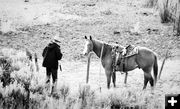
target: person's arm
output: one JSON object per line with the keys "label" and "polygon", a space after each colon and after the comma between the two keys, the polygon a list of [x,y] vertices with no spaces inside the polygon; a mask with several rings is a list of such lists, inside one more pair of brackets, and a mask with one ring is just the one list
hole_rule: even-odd
{"label": "person's arm", "polygon": [[45,47],[43,51],[42,56],[45,57],[45,55],[47,52],[47,47]]}
{"label": "person's arm", "polygon": [[60,60],[62,59],[63,53],[62,55],[61,50],[59,46],[58,49],[56,51],[57,55],[57,59]]}

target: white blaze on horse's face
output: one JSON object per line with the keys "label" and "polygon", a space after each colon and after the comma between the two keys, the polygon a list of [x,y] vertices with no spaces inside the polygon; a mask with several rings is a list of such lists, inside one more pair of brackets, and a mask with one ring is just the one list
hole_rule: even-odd
{"label": "white blaze on horse's face", "polygon": [[89,54],[91,51],[92,53],[93,46],[91,41],[87,39],[86,38],[85,46],[83,52],[83,53],[85,56]]}

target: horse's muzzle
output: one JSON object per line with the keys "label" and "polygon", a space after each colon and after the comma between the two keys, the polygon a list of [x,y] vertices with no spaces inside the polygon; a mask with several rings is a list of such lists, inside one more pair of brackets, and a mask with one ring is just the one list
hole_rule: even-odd
{"label": "horse's muzzle", "polygon": [[87,52],[83,52],[82,55],[87,56],[88,56],[89,53]]}
{"label": "horse's muzzle", "polygon": [[88,52],[84,53],[83,54],[83,55],[88,57],[91,56],[92,52],[86,53]]}

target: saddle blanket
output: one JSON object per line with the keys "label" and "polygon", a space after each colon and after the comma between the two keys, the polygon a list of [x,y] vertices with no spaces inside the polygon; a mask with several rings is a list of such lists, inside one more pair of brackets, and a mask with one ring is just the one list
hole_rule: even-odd
{"label": "saddle blanket", "polygon": [[133,45],[129,45],[129,46],[123,49],[126,49],[122,51],[125,53],[121,53],[126,57],[128,57],[133,55],[138,54],[138,47],[137,47]]}
{"label": "saddle blanket", "polygon": [[133,55],[138,54],[138,47],[133,45],[128,45],[127,47],[119,46],[115,46],[113,50],[112,49],[112,54],[116,54],[116,56],[119,56],[120,55],[124,57],[128,57]]}

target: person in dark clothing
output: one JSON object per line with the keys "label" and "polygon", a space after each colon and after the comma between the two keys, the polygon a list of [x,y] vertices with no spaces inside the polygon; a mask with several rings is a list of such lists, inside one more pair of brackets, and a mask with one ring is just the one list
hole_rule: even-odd
{"label": "person in dark clothing", "polygon": [[62,56],[61,50],[60,47],[60,41],[58,36],[55,36],[53,40],[48,44],[49,45],[45,47],[42,54],[43,58],[43,64],[42,62],[43,67],[46,67],[46,74],[47,78],[46,83],[48,88],[50,85],[50,77],[52,74],[53,84],[51,92],[52,93],[54,92],[57,86],[57,78],[58,64],[58,60],[61,60]]}

